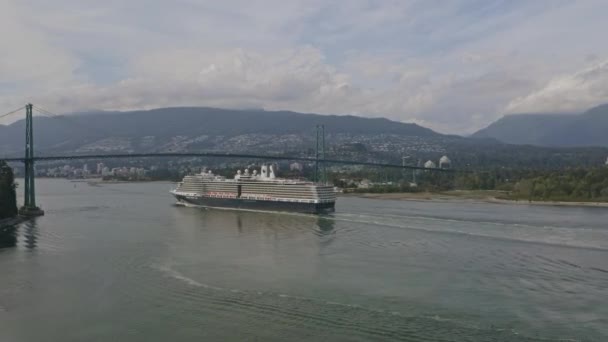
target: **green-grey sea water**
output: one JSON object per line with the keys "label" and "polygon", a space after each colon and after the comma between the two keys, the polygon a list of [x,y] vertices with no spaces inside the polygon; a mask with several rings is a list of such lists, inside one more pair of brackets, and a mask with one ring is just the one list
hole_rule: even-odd
{"label": "green-grey sea water", "polygon": [[597,208],[552,207],[461,202],[389,201],[339,197],[336,214],[325,216],[197,209],[173,206],[169,183],[133,183],[90,185],[85,182],[43,179],[37,181],[38,200],[47,215],[21,224],[12,232],[4,232],[0,244],[0,341],[380,341],[608,341],[608,209]]}

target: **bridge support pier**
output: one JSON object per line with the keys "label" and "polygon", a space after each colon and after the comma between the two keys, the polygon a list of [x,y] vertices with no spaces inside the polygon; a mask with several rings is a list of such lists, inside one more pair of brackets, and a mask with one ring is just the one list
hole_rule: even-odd
{"label": "bridge support pier", "polygon": [[31,217],[32,216],[39,216],[44,215],[44,211],[36,206],[35,191],[34,151],[33,134],[33,104],[26,104],[26,134],[25,157],[24,162],[25,166],[24,189],[24,205],[19,210],[19,215]]}

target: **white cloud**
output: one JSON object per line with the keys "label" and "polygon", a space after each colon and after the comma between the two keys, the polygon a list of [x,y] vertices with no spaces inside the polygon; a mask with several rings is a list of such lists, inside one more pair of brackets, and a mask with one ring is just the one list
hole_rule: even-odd
{"label": "white cloud", "polygon": [[[15,89],[38,89],[53,85],[64,85],[72,79],[74,70],[78,67],[79,61],[71,56],[64,48],[53,45],[48,34],[31,28],[21,19],[27,16],[27,8],[12,2],[0,2],[0,34],[2,46],[0,53],[0,82],[8,84]],[[14,95],[5,89],[0,94]]]}
{"label": "white cloud", "polygon": [[573,74],[557,77],[548,82],[544,87],[526,96],[514,99],[507,107],[506,112],[513,113],[553,112],[576,113],[597,105],[608,102],[608,60],[584,69]]}
{"label": "white cloud", "polygon": [[0,40],[6,43],[0,56],[0,108],[13,108],[29,100],[58,113],[89,109],[127,109],[195,105],[241,108],[249,107],[372,116],[385,116],[395,120],[420,122],[432,128],[451,133],[469,133],[491,122],[508,110],[569,110],[597,104],[606,100],[605,65],[572,74],[591,62],[608,58],[608,50],[598,33],[608,29],[602,14],[608,10],[608,3],[599,1],[572,2],[566,1],[528,2],[454,1],[438,6],[426,1],[395,1],[355,0],[347,2],[331,2],[326,0],[260,1],[228,0],[220,3],[189,0],[134,0],[128,1],[110,0],[93,4],[75,0],[5,0],[0,5]]}

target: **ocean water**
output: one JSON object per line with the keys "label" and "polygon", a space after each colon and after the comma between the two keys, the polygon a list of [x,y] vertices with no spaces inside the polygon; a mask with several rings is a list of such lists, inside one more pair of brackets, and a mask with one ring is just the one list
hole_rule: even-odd
{"label": "ocean water", "polygon": [[608,209],[491,204],[468,202],[421,202],[339,198],[336,213],[325,216],[186,208],[173,205],[170,183],[128,183],[93,186],[80,182],[44,179],[37,181],[38,201],[47,215],[21,224],[0,237],[0,341],[100,341],[117,340],[140,341],[364,341],[375,340],[426,341],[608,341]]}

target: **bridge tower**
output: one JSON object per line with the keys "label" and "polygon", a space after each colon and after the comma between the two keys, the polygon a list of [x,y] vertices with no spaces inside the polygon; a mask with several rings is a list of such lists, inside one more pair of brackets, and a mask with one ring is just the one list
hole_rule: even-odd
{"label": "bridge tower", "polygon": [[324,125],[316,125],[316,136],[315,173],[315,181],[323,183],[327,182],[325,161],[326,157],[325,144],[325,129]]}
{"label": "bridge tower", "polygon": [[25,154],[24,165],[25,163],[24,192],[24,205],[19,210],[19,214],[23,216],[39,216],[44,215],[44,211],[36,206],[35,191],[34,151],[33,130],[33,104],[26,104],[26,133]]}

